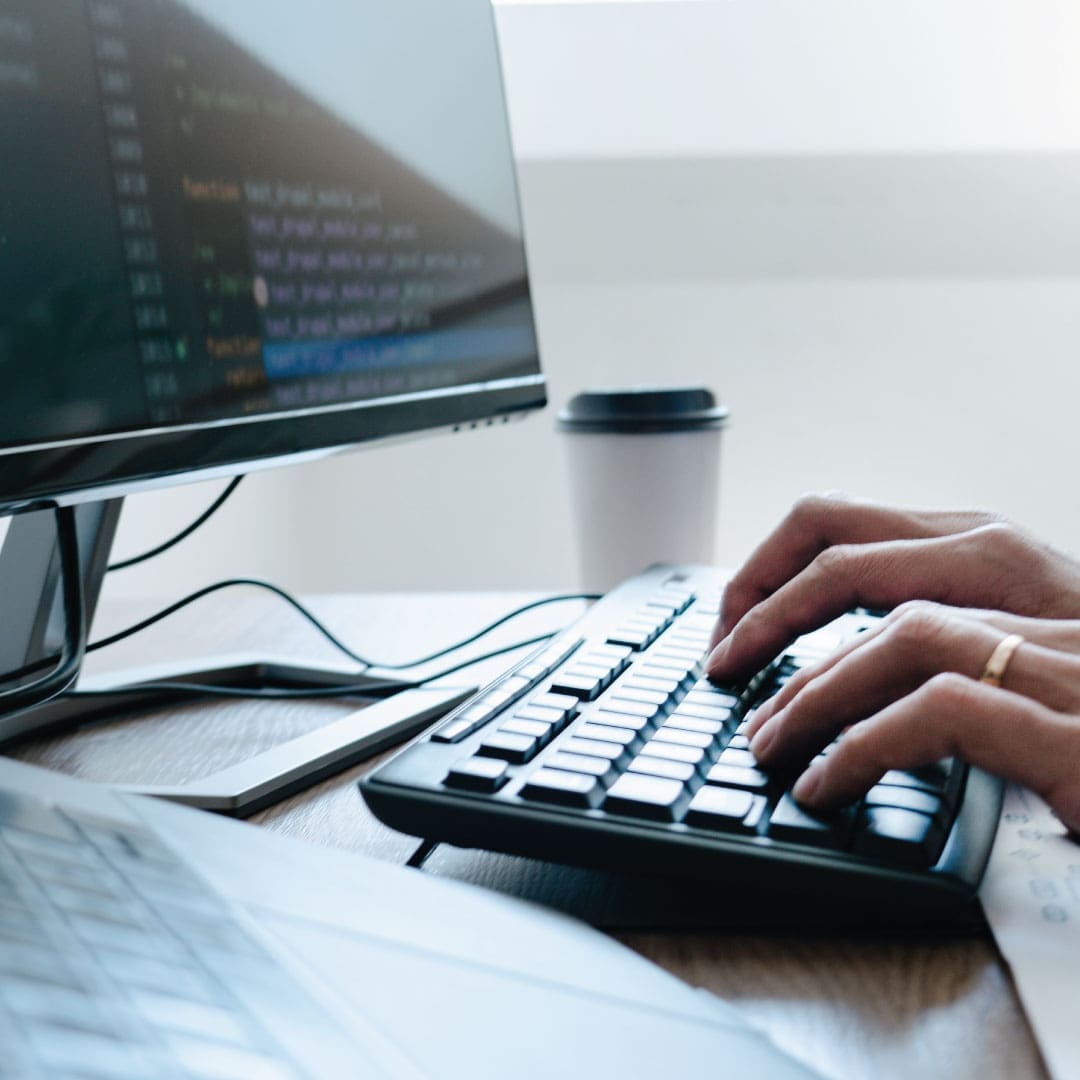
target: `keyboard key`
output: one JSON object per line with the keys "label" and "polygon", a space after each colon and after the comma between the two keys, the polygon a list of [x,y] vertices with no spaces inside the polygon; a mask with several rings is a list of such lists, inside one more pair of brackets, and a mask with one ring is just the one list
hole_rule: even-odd
{"label": "keyboard key", "polygon": [[561,730],[568,718],[564,710],[530,704],[518,708],[513,714],[512,718],[543,723],[551,726],[553,731]]}
{"label": "keyboard key", "polygon": [[[2,952],[8,941],[18,942],[22,941],[31,942],[47,947],[52,943],[46,930],[41,926],[40,921],[17,896],[11,896],[14,906],[0,905],[0,939],[4,939],[4,944],[0,946],[0,971],[4,962]],[[75,896],[94,898],[100,907],[103,900],[101,894],[88,894],[80,890],[73,890]],[[54,890],[50,885],[50,893]]]}
{"label": "keyboard key", "polygon": [[669,645],[665,642],[662,649],[658,650],[654,657],[658,658],[662,657],[670,659],[683,661],[694,666],[703,659],[703,650],[691,649],[684,648],[677,645]]}
{"label": "keyboard key", "polygon": [[946,814],[941,799],[934,794],[911,787],[878,784],[867,793],[864,802],[865,807],[881,806],[892,807],[916,811],[927,815],[940,821],[944,820]]}
{"label": "keyboard key", "polygon": [[671,625],[671,617],[655,608],[643,607],[623,621],[623,625],[628,626],[646,628],[658,635]]}
{"label": "keyboard key", "polygon": [[707,648],[709,641],[709,634],[686,633],[673,629],[664,635],[664,647],[672,647],[686,650],[701,657]]}
{"label": "keyboard key", "polygon": [[485,693],[481,701],[495,712],[505,707],[523,695],[530,687],[529,680],[521,676],[514,675],[509,677]]}
{"label": "keyboard key", "polygon": [[42,1074],[53,1076],[78,1076],[86,1078],[108,1077],[112,1080],[143,1080],[157,1071],[153,1059],[147,1058],[141,1048],[116,1039],[112,1036],[74,1030],[66,1025],[40,1024],[28,1028],[27,1033],[34,1047]]}
{"label": "keyboard key", "polygon": [[457,741],[465,737],[474,730],[474,725],[468,720],[463,717],[458,717],[447,722],[430,736],[432,741],[442,743],[449,743]]}
{"label": "keyboard key", "polygon": [[938,762],[905,771],[889,770],[879,782],[888,785],[913,787],[940,795],[950,807],[954,807],[962,785],[964,770],[952,759],[944,759]]}
{"label": "keyboard key", "polygon": [[640,755],[630,763],[627,771],[677,780],[686,783],[697,774],[694,766],[683,762],[673,761],[649,755]]}
{"label": "keyboard key", "polygon": [[705,751],[698,748],[650,740],[641,751],[641,754],[689,764],[700,770],[709,762]]}
{"label": "keyboard key", "polygon": [[79,990],[83,983],[70,969],[57,949],[50,943],[32,943],[29,934],[22,940],[5,939],[0,947],[0,972],[4,976],[22,976],[37,981]]}
{"label": "keyboard key", "polygon": [[712,766],[706,776],[706,783],[755,791],[763,791],[768,787],[769,779],[766,774],[756,768],[750,768],[718,764]]}
{"label": "keyboard key", "polygon": [[659,708],[667,705],[669,695],[655,691],[628,689],[620,685],[613,690],[611,698],[615,701],[628,701],[655,706]]}
{"label": "keyboard key", "polygon": [[913,772],[897,770],[888,770],[878,783],[889,786],[904,787],[935,793],[940,793],[944,787],[944,777],[935,778],[923,778]]}
{"label": "keyboard key", "polygon": [[666,600],[657,598],[659,599],[647,601],[646,610],[659,616],[670,622],[679,614],[677,605]]}
{"label": "keyboard key", "polygon": [[123,898],[118,897],[103,903],[102,895],[98,892],[61,883],[50,882],[48,886],[50,898],[56,906],[67,912],[97,915],[106,910],[110,918],[119,923],[131,925],[142,925],[145,921],[145,914],[140,904],[129,897]]}
{"label": "keyboard key", "polygon": [[711,749],[714,743],[714,738],[710,735],[698,732],[682,730],[664,725],[652,737],[651,743],[671,743],[690,747],[694,747],[707,751]]}
{"label": "keyboard key", "polygon": [[81,839],[71,824],[60,814],[37,800],[6,793],[0,804],[0,824],[18,830],[17,834],[30,834],[43,837],[60,845],[78,850],[81,846]]}
{"label": "keyboard key", "polygon": [[625,680],[621,685],[628,689],[651,691],[661,693],[665,698],[669,698],[679,690],[682,684],[677,678],[663,678],[647,677],[634,673]]}
{"label": "keyboard key", "polygon": [[533,661],[528,663],[517,669],[517,673],[529,680],[530,685],[535,685],[550,673],[549,669],[543,664],[537,661]]}
{"label": "keyboard key", "polygon": [[143,957],[108,949],[98,949],[94,955],[109,975],[129,988],[164,991],[191,1001],[210,1003],[222,1003],[226,998],[222,985],[214,978],[193,963],[189,966]]}
{"label": "keyboard key", "polygon": [[10,1010],[23,1025],[36,1022],[59,1025],[104,1036],[118,1036],[120,1018],[106,1006],[105,1010],[93,995],[82,988],[70,989],[54,984],[45,985],[36,981],[18,978],[7,978],[4,982],[4,999],[5,1011]]}
{"label": "keyboard key", "polygon": [[481,701],[470,706],[442,725],[431,737],[434,742],[456,742],[479,729],[500,711],[501,706]]}
{"label": "keyboard key", "polygon": [[619,778],[611,787],[604,802],[604,809],[611,812],[669,822],[678,820],[687,801],[685,785],[678,781],[637,773],[628,773]]}
{"label": "keyboard key", "polygon": [[477,752],[481,756],[501,759],[514,764],[523,764],[529,761],[540,748],[539,740],[530,736],[501,732],[494,732],[482,743]]}
{"label": "keyboard key", "polygon": [[647,663],[642,665],[640,670],[644,673],[648,670],[668,672],[679,678],[681,683],[691,685],[697,680],[696,664],[677,658],[667,657],[655,651],[648,656]]}
{"label": "keyboard key", "polygon": [[607,711],[616,711],[628,715],[636,716],[646,720],[651,720],[663,714],[663,706],[633,701],[623,698],[618,698],[609,694],[598,703],[601,709]]}
{"label": "keyboard key", "polygon": [[646,602],[647,606],[656,603],[662,606],[669,604],[676,607],[678,615],[682,613],[694,602],[695,594],[692,589],[685,588],[677,584],[671,584],[663,587]]}
{"label": "keyboard key", "polygon": [[567,772],[545,767],[534,772],[521,790],[521,796],[526,799],[582,808],[590,808],[598,805],[602,792],[602,787],[595,777],[583,773]]}
{"label": "keyboard key", "polygon": [[731,709],[724,706],[714,706],[706,705],[696,702],[688,702],[684,699],[677,707],[675,711],[676,715],[696,717],[700,719],[714,720],[726,724],[732,723],[734,719]]}
{"label": "keyboard key", "polygon": [[600,645],[591,648],[580,657],[582,663],[604,666],[616,674],[624,670],[629,664],[633,655],[633,650],[626,646]]}
{"label": "keyboard key", "polygon": [[126,874],[146,872],[190,882],[192,878],[191,874],[177,858],[174,852],[150,833],[93,818],[68,814],[72,819],[77,821],[84,834],[114,865]]}
{"label": "keyboard key", "polygon": [[628,647],[608,644],[591,643],[588,647],[585,654],[602,656],[612,661],[629,662],[633,659],[633,650]]}
{"label": "keyboard key", "polygon": [[852,827],[853,813],[849,810],[826,814],[811,813],[797,804],[790,794],[786,793],[781,798],[770,818],[767,834],[773,839],[831,848],[844,848]]}
{"label": "keyboard key", "polygon": [[576,651],[582,643],[582,638],[566,641],[557,642],[545,648],[543,652],[535,658],[534,662],[544,667],[547,674],[553,671]]}
{"label": "keyboard key", "polygon": [[611,633],[607,639],[608,644],[624,645],[636,651],[645,650],[656,637],[648,629],[622,626]]}
{"label": "keyboard key", "polygon": [[564,751],[560,751],[553,754],[550,758],[545,760],[545,767],[571,772],[582,773],[603,780],[609,780],[614,779],[616,772],[611,762],[606,758],[582,755]]}
{"label": "keyboard key", "polygon": [[717,687],[706,680],[699,680],[686,696],[685,701],[718,707],[735,708],[739,702],[738,695]]}
{"label": "keyboard key", "polygon": [[638,715],[632,715],[604,706],[594,713],[593,717],[596,721],[605,725],[621,727],[639,733],[646,731],[650,726],[650,718]]}
{"label": "keyboard key", "polygon": [[737,767],[748,768],[757,768],[757,762],[755,757],[749,750],[731,749],[725,749],[720,755],[718,759],[718,764]]}
{"label": "keyboard key", "polygon": [[603,689],[610,685],[615,675],[615,667],[610,664],[587,663],[576,659],[573,664],[566,668],[563,674],[577,678],[591,678],[600,682]]}
{"label": "keyboard key", "polygon": [[681,606],[682,600],[668,595],[665,593],[657,593],[647,600],[645,606],[649,609],[655,608],[670,617],[680,614],[685,609]]}
{"label": "keyboard key", "polygon": [[545,692],[531,699],[529,705],[545,708],[551,708],[559,710],[564,714],[564,718],[571,718],[578,713],[579,702],[576,696],[549,692]]}
{"label": "keyboard key", "polygon": [[716,621],[715,618],[707,615],[703,615],[699,612],[689,614],[686,618],[679,620],[679,628],[691,631],[704,633],[708,638],[714,630]]}
{"label": "keyboard key", "polygon": [[728,741],[727,748],[732,749],[746,750],[749,749],[750,741],[746,735],[740,734],[734,734]]}
{"label": "keyboard key", "polygon": [[631,729],[588,722],[582,725],[575,731],[575,737],[589,739],[597,739],[608,742],[614,742],[627,748],[637,742],[637,734]]}
{"label": "keyboard key", "polygon": [[679,685],[689,687],[694,685],[695,680],[689,676],[689,666],[682,664],[665,665],[653,663],[652,658],[644,658],[641,663],[634,667],[632,674],[635,677],[639,676],[649,678],[678,681]]}
{"label": "keyboard key", "polygon": [[734,832],[751,833],[755,832],[763,816],[767,803],[765,797],[745,791],[719,787],[707,786],[700,789],[692,799],[685,819],[686,824]]}
{"label": "keyboard key", "polygon": [[80,915],[68,917],[68,923],[82,941],[96,950],[102,948],[121,950],[137,955],[160,959],[170,959],[180,964],[188,957],[185,948],[170,934],[163,930],[140,929],[123,927],[109,920]]}
{"label": "keyboard key", "polygon": [[724,724],[718,721],[708,720],[682,715],[676,713],[667,718],[662,726],[665,728],[702,733],[711,736],[717,736],[725,730]]}
{"label": "keyboard key", "polygon": [[629,756],[624,746],[619,743],[571,737],[560,744],[560,748],[566,752],[601,758],[613,763],[623,763]]}
{"label": "keyboard key", "polygon": [[857,853],[911,866],[927,866],[936,861],[941,846],[942,832],[931,817],[914,811],[891,807],[873,806],[863,812],[855,838],[854,849]]}
{"label": "keyboard key", "polygon": [[572,695],[580,700],[590,701],[595,699],[605,686],[602,678],[589,675],[573,675],[569,673],[562,673],[553,677],[551,688],[552,693],[568,696]]}
{"label": "keyboard key", "polygon": [[556,728],[554,724],[538,720],[514,717],[502,724],[499,729],[500,731],[525,735],[540,739],[542,744],[546,743],[555,732]]}

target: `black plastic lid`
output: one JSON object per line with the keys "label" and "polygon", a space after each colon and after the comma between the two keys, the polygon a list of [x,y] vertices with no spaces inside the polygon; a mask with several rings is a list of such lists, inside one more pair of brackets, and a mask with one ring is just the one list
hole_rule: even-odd
{"label": "black plastic lid", "polygon": [[560,431],[578,433],[663,433],[722,429],[726,424],[729,410],[718,404],[714,392],[704,387],[642,387],[587,390],[574,396],[558,416],[558,426]]}

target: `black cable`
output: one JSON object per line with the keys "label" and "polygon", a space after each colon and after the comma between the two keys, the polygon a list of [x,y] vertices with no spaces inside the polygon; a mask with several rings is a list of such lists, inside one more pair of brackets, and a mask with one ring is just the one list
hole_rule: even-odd
{"label": "black cable", "polygon": [[467,660],[413,682],[389,681],[382,683],[374,682],[305,689],[237,687],[163,681],[144,682],[132,686],[89,691],[70,691],[64,696],[73,699],[85,699],[151,692],[173,694],[177,696],[212,696],[233,698],[282,700],[364,696],[386,689],[408,689],[426,685],[474,665],[505,654],[550,640],[558,632],[552,632],[504,646]]}
{"label": "black cable", "polygon": [[125,569],[149,560],[161,554],[187,538],[215,514],[236,489],[244,478],[242,474],[233,478],[224,490],[204,512],[189,525],[173,537],[154,548],[139,555],[108,565],[106,571],[111,572]]}
{"label": "black cable", "polygon": [[237,578],[218,582],[200,589],[141,621],[125,629],[90,644],[87,651],[92,652],[109,646],[136,634],[208,595],[227,588],[242,586],[256,587],[269,591],[289,604],[342,653],[365,667],[376,666],[347,647],[303,605],[283,589],[271,583],[259,579]]}
{"label": "black cable", "polygon": [[427,860],[439,845],[439,841],[431,840],[423,840],[407,861],[405,865],[409,867],[419,869],[423,867]]}
{"label": "black cable", "polygon": [[64,623],[64,639],[59,655],[7,675],[5,681],[15,681],[49,663],[54,663],[53,671],[29,684],[0,690],[0,712],[12,713],[41,704],[62,693],[72,686],[77,679],[86,648],[87,624],[75,513],[73,507],[56,507],[57,538],[60,556]]}
{"label": "black cable", "polygon": [[[203,597],[226,588],[244,585],[266,589],[289,603],[325,637],[346,655],[366,668],[379,668],[389,670],[405,670],[444,656],[474,642],[518,615],[545,605],[572,600],[594,601],[600,599],[599,593],[561,594],[526,604],[504,615],[469,637],[426,656],[404,663],[384,664],[361,657],[346,646],[302,604],[284,590],[270,583],[256,579],[229,579],[203,588],[139,622],[123,630],[87,645],[85,651],[89,653],[109,646],[136,634]],[[58,660],[53,656],[23,667],[9,674],[8,679],[22,678]]]}
{"label": "black cable", "polygon": [[601,599],[601,594],[581,593],[563,594],[545,598],[520,606],[496,620],[470,636],[426,656],[402,663],[385,663],[371,662],[369,666],[387,670],[405,670],[443,657],[477,641],[513,619],[531,610],[554,603],[574,600],[595,601]]}
{"label": "black cable", "polygon": [[383,663],[361,656],[344,644],[308,609],[286,591],[277,586],[259,579],[238,578],[226,580],[204,587],[153,615],[125,629],[89,645],[87,651],[92,652],[123,640],[151,626],[203,597],[226,588],[248,586],[265,589],[287,602],[336,648],[351,659],[367,668],[374,667],[387,670],[405,670],[443,657],[478,640],[523,613],[550,604],[572,600],[598,600],[598,594],[562,594],[533,601],[509,612],[470,636],[432,653],[403,663]]}

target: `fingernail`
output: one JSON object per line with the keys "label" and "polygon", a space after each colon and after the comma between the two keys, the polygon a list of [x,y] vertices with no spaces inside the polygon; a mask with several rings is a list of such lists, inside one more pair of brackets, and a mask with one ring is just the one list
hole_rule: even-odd
{"label": "fingernail", "polygon": [[773,712],[772,701],[770,700],[750,711],[746,717],[747,726],[746,733],[748,737],[752,739],[770,719]]}
{"label": "fingernail", "polygon": [[816,763],[807,769],[792,788],[792,794],[796,801],[800,803],[813,804],[814,797],[821,785],[823,766]]}
{"label": "fingernail", "polygon": [[777,728],[776,724],[768,722],[763,725],[752,739],[750,743],[750,749],[754,756],[759,760],[765,755],[771,743],[773,742]]}
{"label": "fingernail", "polygon": [[705,667],[709,675],[714,674],[714,670],[720,665],[727,650],[727,644],[726,640],[722,640],[710,653],[706,661]]}

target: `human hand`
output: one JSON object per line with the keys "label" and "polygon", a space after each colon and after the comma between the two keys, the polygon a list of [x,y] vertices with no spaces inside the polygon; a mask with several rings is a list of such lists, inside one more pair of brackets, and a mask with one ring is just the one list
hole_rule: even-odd
{"label": "human hand", "polygon": [[994,515],[981,512],[943,512],[902,510],[839,496],[810,496],[799,501],[778,528],[762,543],[726,588],[706,670],[715,682],[738,681],[762,667],[796,637],[857,606],[890,610],[911,599],[924,599],[958,607],[974,607],[1046,618],[1080,618],[1080,563],[1044,545]]}
{"label": "human hand", "polygon": [[[793,797],[808,807],[822,809],[852,801],[875,784],[888,769],[908,769],[952,755],[1027,786],[1043,797],[1067,827],[1080,834],[1080,621],[1027,618],[990,611],[961,610],[923,602],[904,604],[871,630],[819,664],[797,672],[777,694],[753,713],[747,730],[754,755],[768,769],[807,761],[846,728],[842,738],[825,757],[816,759],[793,786]],[[1000,688],[978,680],[994,648],[1010,633],[1024,637],[1008,663]]]}

